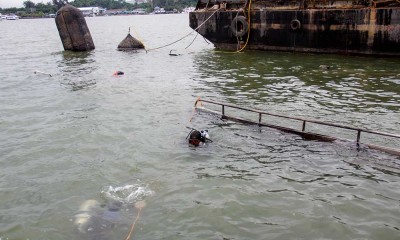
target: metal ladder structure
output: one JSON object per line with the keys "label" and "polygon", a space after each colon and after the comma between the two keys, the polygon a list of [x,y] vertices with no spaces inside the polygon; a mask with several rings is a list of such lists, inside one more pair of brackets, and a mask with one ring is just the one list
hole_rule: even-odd
{"label": "metal ladder structure", "polygon": [[[306,127],[307,123],[311,123],[343,129],[351,130],[356,132],[356,139],[355,143],[360,147],[361,139],[361,133],[367,133],[382,136],[395,138],[400,140],[400,135],[382,132],[359,128],[337,124],[316,120],[311,120],[303,118],[297,117],[291,117],[273,113],[269,113],[264,111],[248,108],[237,106],[232,104],[224,103],[208,100],[201,99],[197,99],[194,105],[195,109],[211,112],[215,114],[220,115],[222,119],[232,120],[233,121],[242,123],[255,125],[268,127],[280,130],[286,132],[294,134],[299,135],[305,139],[310,140],[316,140],[328,142],[332,142],[336,140],[352,141],[348,139],[342,139],[337,137],[316,133],[306,131]],[[267,116],[271,116],[293,120],[302,122],[302,126],[301,130],[286,127],[272,124],[263,123],[262,120],[264,115]],[[225,110],[227,107],[258,114],[258,122],[233,116],[229,116],[225,114]],[[400,149],[396,149],[378,145],[366,143],[362,144],[370,148],[398,156],[400,156]],[[221,106],[221,113],[198,105],[202,105],[203,102]]]}

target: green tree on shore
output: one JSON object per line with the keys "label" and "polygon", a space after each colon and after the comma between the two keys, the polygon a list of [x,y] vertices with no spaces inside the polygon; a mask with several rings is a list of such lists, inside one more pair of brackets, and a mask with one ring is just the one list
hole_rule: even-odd
{"label": "green tree on shore", "polygon": [[36,8],[35,7],[35,3],[32,3],[34,2],[27,0],[29,1],[24,1],[23,4],[26,9]]}

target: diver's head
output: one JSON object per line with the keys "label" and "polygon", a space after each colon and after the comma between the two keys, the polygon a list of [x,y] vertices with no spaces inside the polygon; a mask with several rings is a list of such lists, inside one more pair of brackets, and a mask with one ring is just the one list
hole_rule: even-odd
{"label": "diver's head", "polygon": [[107,206],[108,210],[111,211],[115,211],[115,212],[120,210],[122,206],[122,203],[118,201],[112,201],[114,202],[110,202]]}
{"label": "diver's head", "polygon": [[199,146],[201,142],[202,143],[205,143],[207,139],[208,141],[209,139],[209,137],[208,130],[204,130],[198,131],[193,129],[190,133],[189,138],[189,144],[195,146]]}
{"label": "diver's head", "polygon": [[202,136],[200,132],[196,130],[192,130],[191,134],[190,132],[189,140],[189,144],[195,146],[199,146],[200,142],[202,142]]}

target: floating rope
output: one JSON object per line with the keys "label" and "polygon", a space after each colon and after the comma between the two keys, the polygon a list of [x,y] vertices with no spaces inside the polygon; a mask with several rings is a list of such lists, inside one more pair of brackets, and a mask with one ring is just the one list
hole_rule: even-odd
{"label": "floating rope", "polygon": [[196,31],[206,23],[215,13],[221,10],[222,9],[218,9],[212,13],[205,21],[196,28],[190,32],[190,33],[175,41],[168,44],[162,46],[149,49],[146,50],[149,51],[150,51],[163,48],[174,44],[182,40],[190,35],[194,32]]}
{"label": "floating rope", "polygon": [[185,47],[185,49],[189,48],[194,42],[199,34],[198,32],[192,41],[189,45]]}
{"label": "floating rope", "polygon": [[[206,20],[197,27],[191,31],[191,32],[184,36],[172,42],[158,47],[152,48],[147,48],[145,47],[146,52],[155,50],[167,47],[181,41],[192,34],[192,33],[196,31],[200,28],[206,23],[210,20],[213,15],[222,9],[223,8],[218,8],[220,9],[215,10]],[[241,53],[247,47],[249,39],[251,27],[250,28],[251,20],[251,16],[250,12],[252,3],[252,0],[249,0],[248,13],[247,15],[249,28],[247,35],[247,38],[244,46],[240,49],[234,52],[229,52],[230,53]],[[138,33],[135,29],[133,25],[129,28],[129,32],[130,32],[130,28],[133,28],[134,31],[139,40],[143,43]],[[197,37],[197,35],[196,35],[192,42],[184,49],[186,49],[192,45],[194,41]],[[206,41],[208,43],[206,39],[203,37]],[[224,52],[227,53],[229,53],[228,52]]]}
{"label": "floating rope", "polygon": [[140,201],[135,203],[135,208],[139,209],[138,210],[137,216],[136,217],[134,221],[131,226],[131,228],[126,238],[125,239],[125,240],[129,240],[130,239],[132,234],[134,230],[134,228],[140,216],[141,211],[146,205],[147,204],[143,201]]}
{"label": "floating rope", "polygon": [[[190,47],[193,43],[199,34],[198,31],[196,35],[190,44],[186,47],[184,48],[186,49]],[[206,5],[205,8],[206,9],[207,9],[210,2],[210,0],[208,0]],[[204,36],[203,38],[205,39]],[[206,42],[209,44],[207,41]]]}

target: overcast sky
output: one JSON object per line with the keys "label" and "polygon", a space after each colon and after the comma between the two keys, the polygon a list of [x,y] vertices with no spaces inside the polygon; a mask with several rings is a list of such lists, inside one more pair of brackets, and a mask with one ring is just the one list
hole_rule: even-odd
{"label": "overcast sky", "polygon": [[[23,2],[27,0],[0,0],[0,7],[2,8],[19,7],[23,7]],[[29,0],[35,3],[39,3],[41,2],[45,3],[53,1],[51,0]]]}

